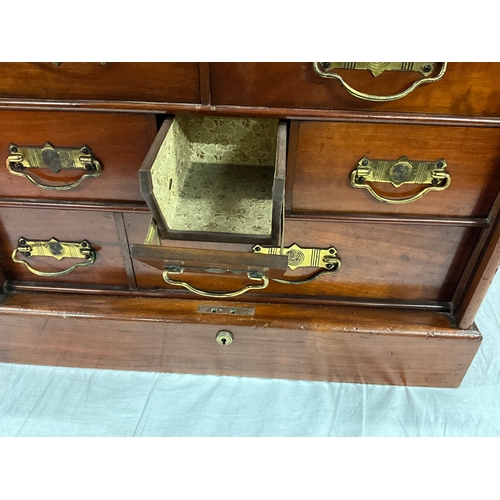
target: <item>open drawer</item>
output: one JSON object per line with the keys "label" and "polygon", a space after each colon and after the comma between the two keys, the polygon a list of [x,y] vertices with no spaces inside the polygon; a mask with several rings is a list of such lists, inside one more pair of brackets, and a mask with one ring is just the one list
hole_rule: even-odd
{"label": "open drawer", "polygon": [[139,172],[141,192],[149,207],[163,239],[175,239],[234,243],[277,244],[279,240],[282,215],[286,164],[286,144],[287,140],[286,123],[271,119],[229,118],[194,116],[177,116],[164,122]]}
{"label": "open drawer", "polygon": [[[283,218],[286,159],[287,125],[279,120],[188,116],[181,115],[164,122],[139,172],[141,191],[153,216],[145,241],[147,222],[140,222],[136,233],[127,228],[131,251],[139,287],[157,286],[182,287],[199,295],[211,297],[233,297],[248,291],[264,290],[273,282],[282,282],[285,271],[304,265],[311,268],[312,275],[299,282],[314,280],[321,275],[335,273],[341,267],[334,248],[317,249],[302,251],[294,247],[285,249],[283,245],[284,231]],[[158,279],[152,283],[142,281],[139,269],[144,267]],[[285,279],[287,284],[296,282]]]}

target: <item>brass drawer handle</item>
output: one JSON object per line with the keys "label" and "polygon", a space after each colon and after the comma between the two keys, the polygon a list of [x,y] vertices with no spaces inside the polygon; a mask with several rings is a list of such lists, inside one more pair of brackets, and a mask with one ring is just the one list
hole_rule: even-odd
{"label": "brass drawer handle", "polygon": [[[32,241],[21,237],[18,242],[18,246],[12,253],[12,260],[16,263],[25,265],[30,272],[39,276],[51,277],[55,277],[70,273],[78,267],[91,265],[95,262],[96,254],[87,240],[77,243],[59,242],[56,238],[46,241]],[[69,268],[62,271],[52,272],[46,272],[40,271],[34,268],[24,260],[21,260],[16,257],[17,251],[28,258],[36,256],[51,257],[60,260],[64,258],[82,259],[84,262],[74,264]]]}
{"label": "brass drawer handle", "polygon": [[163,278],[167,284],[183,287],[190,291],[202,296],[216,298],[228,298],[240,295],[250,290],[260,290],[266,288],[269,283],[269,279],[265,274],[258,272],[250,272],[246,273],[248,278],[251,280],[263,281],[259,284],[250,284],[245,286],[239,290],[232,292],[207,292],[194,287],[187,282],[174,280],[170,278],[169,274],[181,274],[184,272],[184,268],[176,266],[168,266],[162,273]]}
{"label": "brass drawer handle", "polygon": [[[69,190],[77,187],[87,178],[93,177],[96,178],[100,176],[101,172],[101,164],[92,156],[92,151],[89,147],[85,145],[80,148],[55,148],[48,142],[42,147],[23,147],[10,144],[10,154],[7,158],[6,164],[7,168],[12,175],[21,176],[26,178],[38,187],[43,189],[60,191]],[[44,183],[32,176],[28,170],[44,169],[43,168],[49,169],[52,173],[56,174],[63,170],[79,170],[83,172],[83,175],[75,181],[68,184],[58,185],[50,185]]]}
{"label": "brass drawer handle", "polygon": [[[434,77],[427,76],[432,73],[433,63],[337,63],[331,62],[323,63],[313,62],[314,71],[321,77],[326,78],[330,78],[338,80],[347,91],[355,97],[364,100],[379,102],[386,102],[400,99],[408,95],[421,85],[425,83],[432,83],[441,80],[445,73],[447,68],[447,62],[441,63],[441,68],[439,74]],[[357,90],[352,87],[337,73],[331,71],[337,69],[359,69],[370,70],[375,77],[384,71],[418,71],[425,77],[416,81],[405,90],[396,94],[383,96],[367,94]]]}
{"label": "brass drawer handle", "polygon": [[[371,160],[366,157],[359,160],[357,168],[351,173],[351,183],[352,187],[367,189],[373,197],[380,201],[391,204],[400,204],[413,202],[431,191],[442,191],[448,188],[451,182],[451,175],[444,171],[447,165],[445,158],[434,162],[410,161],[405,155],[397,160]],[[414,195],[406,198],[388,198],[377,193],[368,182],[390,183],[396,188],[404,184],[417,184],[428,185],[426,187]]]}

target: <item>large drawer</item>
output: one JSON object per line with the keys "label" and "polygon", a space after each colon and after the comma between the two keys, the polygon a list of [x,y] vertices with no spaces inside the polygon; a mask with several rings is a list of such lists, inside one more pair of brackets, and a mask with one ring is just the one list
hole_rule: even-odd
{"label": "large drawer", "polygon": [[200,103],[199,67],[198,63],[130,63],[126,62],[106,63],[27,63],[1,63],[0,68],[0,98],[36,98],[41,99],[147,101],[186,103]]}
{"label": "large drawer", "polygon": [[[199,300],[166,300],[162,298],[86,296],[84,300],[76,294],[11,294],[1,308],[0,362],[127,370],[136,370],[336,381],[345,382],[452,387],[459,385],[481,342],[481,336],[476,329],[462,330],[454,328],[447,314],[418,311],[403,311],[358,307],[329,307],[244,303],[232,304],[238,314],[201,312]],[[224,330],[234,336],[231,343],[221,344],[215,339]],[[218,309],[225,306],[214,301],[210,305]]]}
{"label": "large drawer", "polygon": [[[483,128],[353,123],[309,122],[300,122],[298,140],[292,192],[292,212],[340,212],[473,217],[486,217],[499,190],[500,180],[498,173],[498,153],[500,149],[500,128]],[[416,162],[438,162],[443,158],[446,164],[445,171],[449,174],[451,182],[445,190],[431,191],[412,202],[395,204],[379,200],[366,189],[355,188],[351,183],[351,174],[363,158],[374,160],[385,160],[395,163],[404,156]],[[417,195],[431,186],[428,180],[421,184],[403,184],[396,187],[389,182],[366,182],[375,192],[391,202]]]}
{"label": "large drawer", "polygon": [[[139,188],[138,170],[155,136],[156,130],[155,116],[146,114],[37,111],[5,111],[0,111],[0,121],[6,125],[0,129],[0,150],[3,155],[4,166],[0,170],[0,198],[21,198],[108,201],[143,201]],[[42,149],[48,143],[54,147],[57,155],[61,155],[60,151],[69,148],[81,149],[84,145],[89,147],[93,156],[99,163],[102,170],[99,176],[86,178],[75,187],[68,190],[68,186],[75,185],[88,172],[79,168],[64,168],[56,172],[46,167],[41,161],[43,168],[24,168],[21,175],[13,175],[5,164],[11,154],[13,144],[20,150],[25,147]],[[26,164],[33,163],[31,151],[23,151]],[[40,184],[53,187],[53,189],[47,189],[35,184],[27,178],[26,173]]]}
{"label": "large drawer", "polygon": [[[303,248],[335,248],[341,261],[341,268],[336,274],[326,275],[306,284],[282,284],[272,281],[266,289],[250,293],[265,296],[286,297],[309,297],[315,300],[343,298],[417,302],[436,301],[450,302],[481,229],[442,225],[416,224],[412,225],[377,223],[306,222],[287,219],[285,223],[285,246],[296,244]],[[249,283],[246,276],[226,274],[206,273],[184,273],[179,279],[201,290],[226,292],[238,290]],[[161,270],[134,258],[133,262],[137,283],[140,288],[167,288],[183,291],[185,289],[165,284]],[[251,253],[253,245],[244,245],[164,240],[162,246],[176,248],[190,248]],[[124,214],[129,241],[132,245],[144,243],[150,217],[144,214]],[[298,280],[307,278],[318,270],[314,268],[299,268],[293,271],[288,269],[282,278],[289,280]]]}
{"label": "large drawer", "polygon": [[[324,108],[340,110],[371,110],[445,114],[476,116],[499,116],[500,112],[500,63],[449,63],[441,80],[423,84],[402,99],[386,102],[377,102],[359,99],[349,94],[339,81],[321,77],[314,71],[313,63],[211,63],[212,103],[218,105],[234,105],[297,108]],[[419,72],[386,71],[375,78],[370,71],[344,70],[337,71],[351,87],[367,94],[382,95],[392,95],[402,92],[423,77]],[[441,63],[435,63],[433,74],[440,72]]]}
{"label": "large drawer", "polygon": [[[6,279],[12,281],[31,281],[45,283],[61,282],[66,283],[102,285],[128,285],[122,253],[113,214],[93,211],[0,208],[0,241],[1,263]],[[85,265],[93,259],[84,260],[79,248],[70,250],[71,256],[58,259],[46,251],[44,255],[29,255],[22,251],[12,252],[16,249],[28,246],[35,247],[34,242],[45,242],[44,247],[53,249],[54,255],[61,254],[63,243],[79,243],[87,241],[89,245],[83,245],[94,251],[95,262]],[[26,262],[36,271],[53,274],[46,276],[42,276],[31,271],[24,264],[14,262],[13,258]],[[75,265],[78,265],[69,274],[59,274]],[[48,243],[53,237],[57,242]],[[20,242],[21,237],[25,239],[26,243]]]}

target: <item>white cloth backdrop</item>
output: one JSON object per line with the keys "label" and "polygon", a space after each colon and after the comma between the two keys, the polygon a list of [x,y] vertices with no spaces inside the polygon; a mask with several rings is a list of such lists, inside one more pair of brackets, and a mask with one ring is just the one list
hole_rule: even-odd
{"label": "white cloth backdrop", "polygon": [[224,377],[45,367],[8,364],[0,364],[0,436],[500,436],[500,273],[498,273],[477,317],[477,323],[484,337],[481,347],[459,389],[435,389]]}

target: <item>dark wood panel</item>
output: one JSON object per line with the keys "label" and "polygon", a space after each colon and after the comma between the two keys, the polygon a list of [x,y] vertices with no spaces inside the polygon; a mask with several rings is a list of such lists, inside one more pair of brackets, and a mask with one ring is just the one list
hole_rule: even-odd
{"label": "dark wood panel", "polygon": [[463,301],[459,305],[456,310],[457,322],[460,326],[465,325],[471,325],[500,266],[500,218],[497,214],[497,220],[493,225],[490,232],[486,234],[485,243],[473,274],[464,293]]}
{"label": "dark wood panel", "polygon": [[[87,297],[83,302],[79,296],[61,296],[50,294],[17,294],[10,296],[0,308],[0,362],[116,369],[158,371],[348,382],[441,387],[458,387],[480,344],[481,336],[477,330],[457,330],[452,327],[449,316],[444,314],[342,307],[315,307],[237,303],[238,307],[256,308],[252,316],[198,313],[199,301],[135,298]],[[217,344],[214,337],[222,328],[234,334],[234,341],[228,347]],[[214,301],[214,306],[225,304]]]}
{"label": "dark wood panel", "polygon": [[[442,80],[432,83],[424,84],[407,96],[399,100],[388,102],[374,102],[361,100],[350,95],[338,81],[321,77],[314,72],[313,63],[215,63],[211,63],[212,101],[214,105],[227,105],[260,106],[286,108],[329,108],[339,110],[366,110],[448,114],[474,116],[500,116],[500,63],[450,63]],[[386,72],[375,79],[369,72],[353,70],[343,70],[342,74],[344,78],[353,88],[370,94],[391,95],[402,91],[422,76],[416,73]]]}
{"label": "dark wood panel", "polygon": [[[117,285],[128,285],[127,277],[113,213],[85,212],[78,213],[74,211],[33,209],[17,209],[0,208],[0,253],[1,263],[8,280],[19,280],[45,282],[57,281],[63,283]],[[96,251],[96,262],[88,267],[79,267],[70,273],[56,278],[38,276],[30,272],[24,265],[12,262],[11,254],[17,246],[20,236],[30,240],[39,240],[48,241],[53,237],[60,241],[77,242],[88,240]],[[50,257],[34,257],[26,259],[18,252],[17,257],[22,260],[27,260],[32,267],[40,271],[49,272],[61,271],[80,261],[76,259],[67,258],[60,261]]]}
{"label": "dark wood panel", "polygon": [[[334,222],[336,223],[298,221],[287,219],[285,225],[285,246],[295,243],[303,247],[337,248],[343,266],[337,274],[323,277],[311,283],[302,285],[288,285],[272,283],[261,293],[264,297],[268,294],[279,296],[306,296],[315,297],[319,300],[326,297],[341,298],[404,300],[416,302],[435,301],[450,301],[465,266],[480,232],[479,228],[453,226],[381,224]],[[199,274],[185,275],[181,279],[202,290],[227,292],[240,289],[246,283],[244,279],[230,275]],[[163,280],[160,272],[134,259],[134,265],[138,286],[143,288],[168,287]],[[124,216],[130,243],[143,243],[150,217],[137,214],[125,214]],[[251,252],[252,245],[209,244],[202,242],[189,242],[193,248]],[[302,279],[315,272],[313,268],[300,268],[294,272],[288,270],[283,276],[287,279]],[[187,243],[164,240],[163,245],[182,247]]]}
{"label": "dark wood panel", "polygon": [[[65,200],[120,201],[143,201],[139,188],[138,171],[151,143],[151,134],[156,128],[154,116],[142,114],[125,114],[23,111],[0,111],[0,120],[4,125],[0,130],[0,150],[4,166],[0,168],[0,198],[28,198]],[[56,148],[89,146],[102,167],[102,174],[96,178],[87,178],[76,188],[64,191],[48,190],[33,185],[28,179],[10,174],[5,165],[11,143],[21,146],[44,146],[48,141]],[[55,175],[47,169],[38,169],[32,176],[41,178],[43,183],[60,185],[70,183],[82,176],[81,171],[74,173],[64,169]]]}
{"label": "dark wood panel", "polygon": [[[432,127],[408,125],[301,122],[295,172],[292,212],[348,212],[417,215],[486,217],[499,190],[500,180],[497,173],[500,156],[500,130],[488,128],[446,127]],[[376,200],[367,190],[351,187],[350,174],[364,156],[373,159],[397,160],[403,156],[415,161],[436,161],[444,157],[447,162],[446,170],[451,176],[451,184],[446,190],[439,192],[430,192],[414,202],[403,204],[390,204]],[[421,185],[404,185],[397,188],[388,183],[370,183],[375,191],[390,198],[400,198],[412,195],[423,189]]]}
{"label": "dark wood panel", "polygon": [[62,63],[57,67],[52,63],[21,63],[0,63],[0,96],[7,98],[74,99],[149,101],[189,103],[200,103],[199,72],[198,63],[133,63],[127,62],[107,63],[103,66],[99,63]]}

